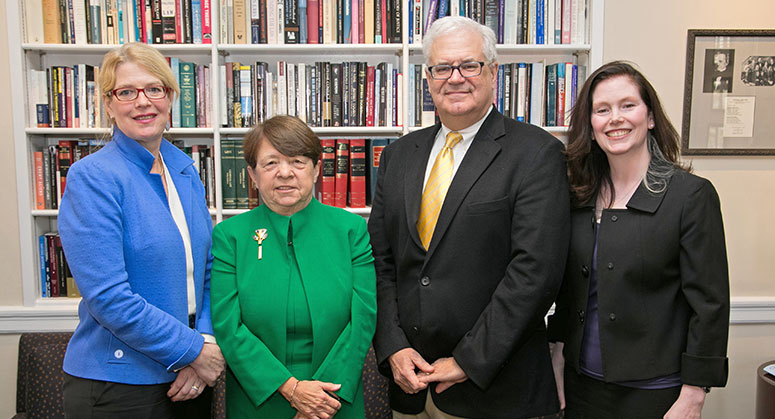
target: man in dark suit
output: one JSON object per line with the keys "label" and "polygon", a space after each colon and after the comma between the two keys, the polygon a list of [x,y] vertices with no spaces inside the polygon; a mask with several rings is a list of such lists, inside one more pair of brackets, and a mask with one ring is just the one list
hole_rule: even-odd
{"label": "man in dark suit", "polygon": [[497,77],[495,34],[484,26],[463,17],[449,17],[437,20],[423,39],[429,88],[442,123],[407,135],[383,150],[369,226],[377,271],[378,321],[374,344],[381,371],[391,377],[390,402],[396,418],[524,418],[556,413],[559,408],[548,348],[544,317],[553,302],[561,282],[569,240],[569,196],[561,143],[543,130],[502,116],[492,105]]}

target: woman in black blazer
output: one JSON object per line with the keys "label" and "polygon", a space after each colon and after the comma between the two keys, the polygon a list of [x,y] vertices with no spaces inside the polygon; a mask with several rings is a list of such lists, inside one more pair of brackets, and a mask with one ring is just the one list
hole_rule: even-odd
{"label": "woman in black blazer", "polygon": [[710,182],[693,174],[679,161],[679,137],[666,115],[651,84],[628,63],[612,62],[593,72],[581,90],[572,114],[567,153],[569,180],[573,199],[571,244],[564,282],[548,327],[551,339],[556,341],[553,359],[566,418],[699,418],[707,391],[712,386],[725,386],[728,372],[727,347],[729,311],[729,284],[724,234],[718,195]]}

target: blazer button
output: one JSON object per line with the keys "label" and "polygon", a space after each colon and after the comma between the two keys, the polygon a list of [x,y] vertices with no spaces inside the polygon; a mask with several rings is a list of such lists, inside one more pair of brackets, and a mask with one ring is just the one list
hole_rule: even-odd
{"label": "blazer button", "polygon": [[583,324],[585,320],[585,314],[584,310],[579,310],[578,313],[580,323],[582,323]]}
{"label": "blazer button", "polygon": [[612,223],[613,222],[616,222],[618,220],[618,216],[617,215],[613,215],[611,218]]}
{"label": "blazer button", "polygon": [[115,358],[119,359],[123,358],[124,354],[124,353],[121,349],[117,349],[116,351],[115,349],[114,356]]}
{"label": "blazer button", "polygon": [[611,321],[615,321],[616,317],[615,313],[610,313],[609,316],[609,320]]}
{"label": "blazer button", "polygon": [[428,286],[430,283],[431,282],[429,277],[425,276],[421,278],[420,282],[422,286]]}
{"label": "blazer button", "polygon": [[607,265],[607,269],[612,270],[614,268],[614,264],[611,262],[610,261]]}
{"label": "blazer button", "polygon": [[418,332],[418,330],[419,330],[417,326],[413,326],[412,328],[414,332]]}
{"label": "blazer button", "polygon": [[583,264],[581,268],[581,272],[584,278],[588,277],[590,272],[588,266],[584,265]]}

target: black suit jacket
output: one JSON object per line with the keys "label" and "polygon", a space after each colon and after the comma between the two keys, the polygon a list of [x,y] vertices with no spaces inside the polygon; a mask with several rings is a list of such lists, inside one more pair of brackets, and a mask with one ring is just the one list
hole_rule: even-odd
{"label": "black suit jacket", "polygon": [[[388,357],[406,346],[414,348],[429,362],[452,355],[470,379],[432,397],[439,408],[453,415],[474,418],[513,418],[538,416],[559,411],[548,348],[544,318],[560,286],[569,241],[569,196],[561,143],[542,129],[508,119],[493,109],[478,131],[450,186],[428,252],[422,247],[416,228],[426,167],[438,125],[409,134],[383,149],[369,225],[377,273],[378,321],[374,344],[382,372],[392,378]],[[422,412],[426,394],[407,395],[391,381],[390,394],[391,408],[406,413]]]}
{"label": "black suit jacket", "polygon": [[[718,196],[710,181],[679,170],[672,177],[666,191],[653,195],[641,184],[624,209],[603,210],[597,243],[598,321],[605,380],[612,382],[648,379],[681,372],[682,383],[700,386],[724,386],[728,373],[727,348],[729,313],[729,286],[724,232]],[[550,338],[563,342],[567,368],[578,369],[586,312],[595,238],[594,202],[572,211],[572,238],[565,278],[555,311],[549,322]]]}

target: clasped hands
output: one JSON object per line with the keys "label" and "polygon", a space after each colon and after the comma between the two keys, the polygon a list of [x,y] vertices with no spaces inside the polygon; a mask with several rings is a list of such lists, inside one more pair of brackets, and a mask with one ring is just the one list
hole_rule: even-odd
{"label": "clasped hands", "polygon": [[341,388],[340,384],[331,383],[314,380],[301,380],[291,377],[277,390],[287,399],[291,405],[297,412],[293,419],[332,419],[342,406],[335,392]]}
{"label": "clasped hands", "polygon": [[389,360],[395,381],[403,391],[409,394],[414,394],[426,388],[431,382],[437,382],[436,392],[440,393],[458,383],[466,381],[468,377],[452,356],[438,359],[431,365],[413,348],[404,348],[391,355]]}
{"label": "clasped hands", "polygon": [[176,378],[171,385],[167,395],[174,402],[189,400],[198,397],[204,389],[206,385],[211,387],[215,385],[216,381],[225,368],[225,361],[218,345],[213,343],[205,343],[198,357],[189,365],[179,370]]}

